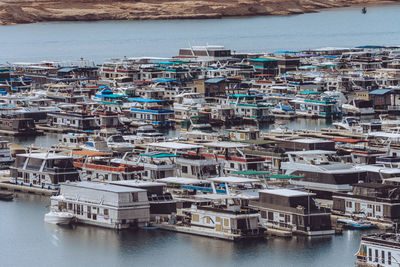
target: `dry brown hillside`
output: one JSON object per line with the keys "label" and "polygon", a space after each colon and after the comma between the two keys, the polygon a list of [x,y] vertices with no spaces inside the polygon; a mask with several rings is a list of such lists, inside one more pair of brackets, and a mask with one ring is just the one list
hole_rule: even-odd
{"label": "dry brown hillside", "polygon": [[103,0],[67,0],[63,1],[51,0],[28,0],[24,1],[14,0],[0,0],[0,24],[4,24],[27,23],[45,21],[73,21],[78,20],[82,21],[97,20],[127,20],[150,19],[218,18],[228,16],[278,15],[312,12],[322,8],[343,7],[353,5],[375,5],[398,2],[399,0],[386,1],[372,0],[276,0],[235,0],[231,1],[225,0],[177,1],[169,0],[121,0],[117,1]]}

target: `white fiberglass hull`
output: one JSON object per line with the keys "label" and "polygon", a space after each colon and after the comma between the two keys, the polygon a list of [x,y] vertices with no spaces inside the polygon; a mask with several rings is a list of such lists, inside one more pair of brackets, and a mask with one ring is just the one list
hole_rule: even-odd
{"label": "white fiberglass hull", "polygon": [[52,211],[46,214],[45,213],[44,221],[47,223],[59,225],[65,225],[70,224],[74,216],[73,215],[73,214],[66,212],[56,212]]}

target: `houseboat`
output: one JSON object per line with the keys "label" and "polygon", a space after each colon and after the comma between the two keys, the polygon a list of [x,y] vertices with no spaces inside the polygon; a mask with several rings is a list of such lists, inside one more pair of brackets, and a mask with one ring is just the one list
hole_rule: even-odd
{"label": "houseboat", "polygon": [[0,169],[7,168],[14,162],[14,158],[13,160],[11,153],[9,146],[9,142],[5,140],[4,141],[0,135]]}
{"label": "houseboat", "polygon": [[165,223],[157,225],[162,229],[183,233],[197,235],[234,241],[238,240],[254,238],[259,238],[264,236],[264,229],[258,227],[259,220],[259,216],[257,212],[248,208],[241,206],[240,200],[231,196],[223,195],[207,194],[200,197],[206,199],[213,203],[210,205],[193,205],[189,208],[182,208],[180,216],[172,217],[168,224]]}
{"label": "houseboat", "polygon": [[20,115],[12,114],[0,114],[0,131],[4,133],[5,134],[7,134],[15,136],[24,136],[37,135],[38,133],[35,126],[34,120],[31,118],[25,118]]}
{"label": "houseboat", "polygon": [[365,235],[361,237],[361,243],[358,251],[355,256],[357,257],[355,264],[360,267],[365,267],[369,266],[378,267],[385,267],[398,266],[400,263],[400,234],[394,233],[376,233],[374,234]]}
{"label": "houseboat", "polygon": [[135,165],[124,163],[117,163],[112,161],[111,154],[107,153],[93,151],[87,150],[89,151],[80,150],[82,151],[73,151],[72,153],[75,157],[73,165],[81,171],[82,180],[87,181],[108,182],[122,180],[130,180],[140,178],[142,174],[143,167]]}
{"label": "houseboat", "polygon": [[85,112],[62,112],[48,112],[48,121],[47,125],[51,127],[67,129],[73,131],[90,131],[95,130],[101,128],[97,124],[93,115],[89,113]]}
{"label": "houseboat", "polygon": [[140,154],[137,157],[130,152],[125,153],[121,159],[117,158],[112,159],[111,162],[118,163],[127,164],[140,166],[144,168],[141,178],[147,181],[151,181],[167,177],[175,176],[179,165],[176,164],[176,159],[179,155],[154,151]]}
{"label": "houseboat", "polygon": [[374,183],[362,183],[353,185],[353,191],[350,193],[335,193],[333,196],[333,205],[332,212],[341,215],[350,217],[359,214],[363,214],[366,219],[373,221],[385,222],[390,224],[400,219],[400,192],[398,187],[394,185]]}
{"label": "houseboat", "polygon": [[115,181],[111,182],[111,184],[133,188],[137,188],[141,189],[146,190],[149,203],[150,207],[150,215],[152,220],[154,221],[158,215],[159,218],[166,217],[171,214],[176,212],[177,201],[173,199],[172,194],[165,190],[166,184],[164,183],[136,180],[128,180],[126,181]]}
{"label": "houseboat", "polygon": [[265,225],[270,228],[311,236],[324,235],[333,235],[335,232],[332,228],[330,216],[330,210],[322,207],[316,202],[315,198],[316,194],[292,189],[265,189],[260,191],[259,192],[259,199],[250,201],[249,206],[254,209],[258,210]]}
{"label": "houseboat", "polygon": [[330,196],[334,192],[348,192],[352,190],[352,185],[365,180],[367,172],[363,170],[355,168],[353,165],[345,163],[337,162],[333,156],[337,153],[335,151],[313,150],[308,151],[300,151],[286,152],[289,161],[281,163],[281,168],[285,173],[287,175],[294,175],[303,176],[303,179],[295,180],[290,180],[290,183],[299,186],[303,186],[308,189]]}
{"label": "houseboat", "polygon": [[203,146],[207,148],[202,154],[205,158],[214,158],[223,165],[223,169],[226,174],[236,171],[263,171],[266,158],[261,156],[255,156],[246,154],[242,151],[246,148],[250,148],[248,144],[232,142],[218,142],[214,142],[204,143]]}
{"label": "houseboat", "polygon": [[163,100],[154,99],[134,98],[127,99],[133,104],[131,104],[128,112],[125,112],[125,116],[130,119],[135,123],[150,124],[157,128],[165,129],[174,127],[175,122],[173,119],[174,111],[169,109],[164,108],[160,103],[166,102]]}
{"label": "houseboat", "polygon": [[275,116],[272,114],[269,106],[258,102],[255,95],[244,95],[237,94],[233,95],[228,95],[227,102],[234,108],[236,116],[241,118],[250,120],[258,122],[272,122],[275,120]]}
{"label": "houseboat", "polygon": [[60,195],[51,197],[51,210],[55,210],[59,212],[65,212],[73,215],[75,219],[78,223],[116,229],[145,226],[150,222],[150,207],[147,195],[146,190],[142,189],[101,183],[87,182],[69,182],[61,184]]}
{"label": "houseboat", "polygon": [[59,189],[61,183],[68,181],[80,181],[80,176],[78,171],[74,166],[72,156],[68,156],[54,153],[55,152],[48,152],[46,153],[37,153],[17,154],[15,162],[10,168],[10,182],[16,184],[34,187],[37,187],[56,190]]}

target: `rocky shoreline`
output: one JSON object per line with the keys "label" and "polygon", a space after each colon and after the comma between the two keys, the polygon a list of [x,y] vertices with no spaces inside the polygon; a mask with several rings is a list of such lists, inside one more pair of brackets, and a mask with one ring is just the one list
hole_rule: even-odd
{"label": "rocky shoreline", "polygon": [[0,0],[0,25],[4,25],[41,22],[50,21],[88,21],[111,20],[150,20],[173,19],[198,19],[219,18],[235,16],[280,15],[300,14],[312,12],[316,12],[321,9],[344,7],[359,5],[368,5],[395,4],[400,2],[399,0],[380,1],[376,0],[297,0],[218,0],[184,1],[162,0],[121,0],[117,1],[105,0],[90,0],[86,1],[82,0],[63,1],[55,0],[27,0],[23,1],[15,0]]}

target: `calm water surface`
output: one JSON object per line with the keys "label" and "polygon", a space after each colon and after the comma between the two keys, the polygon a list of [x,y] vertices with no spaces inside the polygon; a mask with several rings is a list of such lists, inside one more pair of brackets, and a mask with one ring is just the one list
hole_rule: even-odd
{"label": "calm water surface", "polygon": [[33,61],[59,59],[78,59],[82,57],[100,62],[111,57],[136,56],[147,56],[168,57],[177,55],[178,49],[189,45],[220,44],[237,51],[246,52],[272,52],[278,50],[296,50],[329,46],[349,47],[368,44],[400,45],[400,21],[398,17],[400,10],[400,5],[392,6],[370,7],[365,15],[361,14],[360,8],[352,8],[328,10],[320,13],[286,16],[273,16],[200,20],[136,21],[72,22],[54,22],[6,26],[0,26],[0,63],[22,61]]}
{"label": "calm water surface", "polygon": [[19,194],[13,202],[0,202],[0,209],[2,213],[0,224],[0,252],[1,266],[249,266],[354,266],[355,259],[354,255],[358,249],[360,240],[360,231],[345,231],[343,235],[330,237],[312,238],[298,237],[290,239],[276,238],[264,240],[234,243],[218,240],[157,230],[137,231],[132,230],[118,231],[93,227],[79,226],[75,228],[60,227],[43,223],[44,214],[48,211],[48,198],[23,194]]}
{"label": "calm water surface", "polygon": [[[398,17],[400,6],[369,7],[367,15],[362,15],[359,8],[339,9],[304,15],[203,20],[75,22],[41,23],[0,27],[0,63],[22,61],[36,61],[48,59],[77,59],[82,57],[100,62],[111,57],[134,56],[152,56],[169,57],[177,54],[179,48],[190,45],[218,44],[243,52],[253,52],[283,50],[295,50],[328,46],[354,46],[368,44],[400,45],[400,21]],[[273,239],[249,242],[233,243],[188,235],[157,231],[114,231],[92,227],[62,228],[45,224],[42,219],[48,208],[49,202],[47,198],[20,194],[13,202],[0,202],[0,266],[177,266],[239,266],[244,265],[273,266],[353,266],[361,235],[359,231],[346,231],[341,236],[314,238]],[[330,126],[330,122],[299,119],[287,123],[287,127],[293,129],[299,128],[318,129]],[[57,142],[57,136],[49,135],[35,138],[20,138],[16,141],[23,145],[49,146]],[[266,131],[272,127],[267,125],[262,128]]]}

